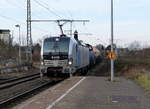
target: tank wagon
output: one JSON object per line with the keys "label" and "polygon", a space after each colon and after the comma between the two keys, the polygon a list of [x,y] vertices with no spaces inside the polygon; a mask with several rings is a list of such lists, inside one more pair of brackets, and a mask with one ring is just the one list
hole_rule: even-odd
{"label": "tank wagon", "polygon": [[96,58],[96,64],[98,64],[101,60],[102,62],[103,55],[103,51],[101,50],[99,50],[95,47],[93,47],[93,51]]}
{"label": "tank wagon", "polygon": [[92,45],[88,44],[85,45],[89,48],[89,58],[90,62],[89,67],[92,68],[96,63],[96,56],[93,50],[93,49]]}
{"label": "tank wagon", "polygon": [[64,36],[60,37],[51,37],[44,39],[41,50],[41,75],[46,75],[50,77],[65,77],[63,76],[68,75],[70,76],[76,72],[79,71],[86,72],[88,68],[89,64],[89,50],[86,46],[82,45],[78,39],[78,37],[76,34],[74,38]]}

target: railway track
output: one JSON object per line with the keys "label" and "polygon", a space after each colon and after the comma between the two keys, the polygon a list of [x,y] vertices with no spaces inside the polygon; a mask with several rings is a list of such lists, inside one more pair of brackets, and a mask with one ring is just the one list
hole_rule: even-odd
{"label": "railway track", "polygon": [[35,74],[25,76],[17,78],[9,79],[2,79],[2,82],[1,80],[0,85],[13,82],[16,81],[27,78],[38,75],[41,75],[39,73],[35,73]]}
{"label": "railway track", "polygon": [[48,88],[60,82],[61,81],[63,80],[53,81],[54,80],[49,80],[45,78],[45,81],[42,81],[40,82],[40,73],[35,73],[37,74],[34,74],[18,78],[12,79],[7,80],[3,81],[0,82],[0,90],[4,90],[4,93],[6,89],[8,91],[12,88],[14,89],[19,86],[20,87],[19,85],[31,83],[32,85],[32,82],[34,83],[33,84],[36,82],[33,82],[34,81],[39,81],[39,84],[38,84],[31,88],[15,94],[14,95],[13,92],[9,92],[13,94],[12,95],[13,96],[7,96],[7,93],[5,98],[5,95],[0,101],[0,108],[3,107],[4,107],[12,103],[13,100],[13,102],[16,101],[17,103],[17,99],[19,99],[23,97],[25,97],[31,94],[32,94],[37,91],[38,92],[40,92],[41,89],[47,86]]}
{"label": "railway track", "polygon": [[0,101],[0,107],[2,107],[7,104],[11,102],[24,96],[28,94],[32,94],[34,91],[38,91],[37,90],[47,86],[47,85],[51,85],[49,84],[53,85],[59,82],[49,81],[45,83],[43,83],[43,84],[36,87],[32,89],[26,91],[20,94],[18,94],[14,96],[4,100]]}
{"label": "railway track", "polygon": [[8,88],[22,83],[30,81],[35,79],[40,78],[40,74],[38,73],[36,74],[30,75],[18,78],[4,81],[2,82],[0,82],[0,90]]}

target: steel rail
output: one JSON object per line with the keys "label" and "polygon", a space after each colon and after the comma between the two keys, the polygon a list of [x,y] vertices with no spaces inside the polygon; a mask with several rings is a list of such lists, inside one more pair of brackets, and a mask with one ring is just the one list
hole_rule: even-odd
{"label": "steel rail", "polygon": [[29,76],[25,78],[23,78],[15,81],[14,80],[11,84],[10,81],[7,83],[1,84],[0,86],[0,90],[8,88],[22,83],[30,81],[37,78],[40,78],[40,75],[31,75],[33,76]]}
{"label": "steel rail", "polygon": [[29,75],[17,78],[11,79],[7,79],[1,82],[0,81],[0,85],[7,83],[8,83],[19,80],[33,76],[38,75],[40,75],[40,73],[36,73],[36,74]]}
{"label": "steel rail", "polygon": [[[38,91],[37,90],[42,88],[45,87],[51,83],[52,84],[53,83],[54,85],[54,81],[50,81],[48,82],[47,82],[30,90],[24,92],[20,94],[17,94],[17,95],[7,99],[0,101],[0,107],[6,104],[11,102],[12,101],[16,99],[18,99],[28,94],[32,94],[34,91]],[[57,83],[56,81],[55,84]]]}

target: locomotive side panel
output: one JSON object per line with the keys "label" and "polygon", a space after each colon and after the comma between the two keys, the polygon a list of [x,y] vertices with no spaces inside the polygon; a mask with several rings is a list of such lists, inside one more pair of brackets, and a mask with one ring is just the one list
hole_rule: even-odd
{"label": "locomotive side panel", "polygon": [[89,52],[88,48],[87,48],[83,46],[79,45],[78,49],[79,47],[78,52],[78,56],[79,68],[83,68],[89,65]]}

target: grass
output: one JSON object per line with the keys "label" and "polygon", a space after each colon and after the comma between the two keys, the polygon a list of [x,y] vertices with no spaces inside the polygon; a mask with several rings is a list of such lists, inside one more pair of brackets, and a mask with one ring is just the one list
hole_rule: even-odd
{"label": "grass", "polygon": [[150,74],[145,74],[137,73],[134,73],[126,75],[127,78],[130,79],[134,80],[136,82],[142,87],[145,89],[146,89],[148,95],[150,95]]}
{"label": "grass", "polygon": [[120,59],[116,60],[115,64],[116,72],[120,72],[117,74],[121,73],[119,74],[122,75],[128,78],[129,79],[133,80],[137,83],[143,88],[145,89],[148,95],[150,95],[150,72],[149,74],[150,70],[150,61],[149,61],[146,59],[139,59],[141,58],[137,59],[133,58],[129,59],[125,58]]}

